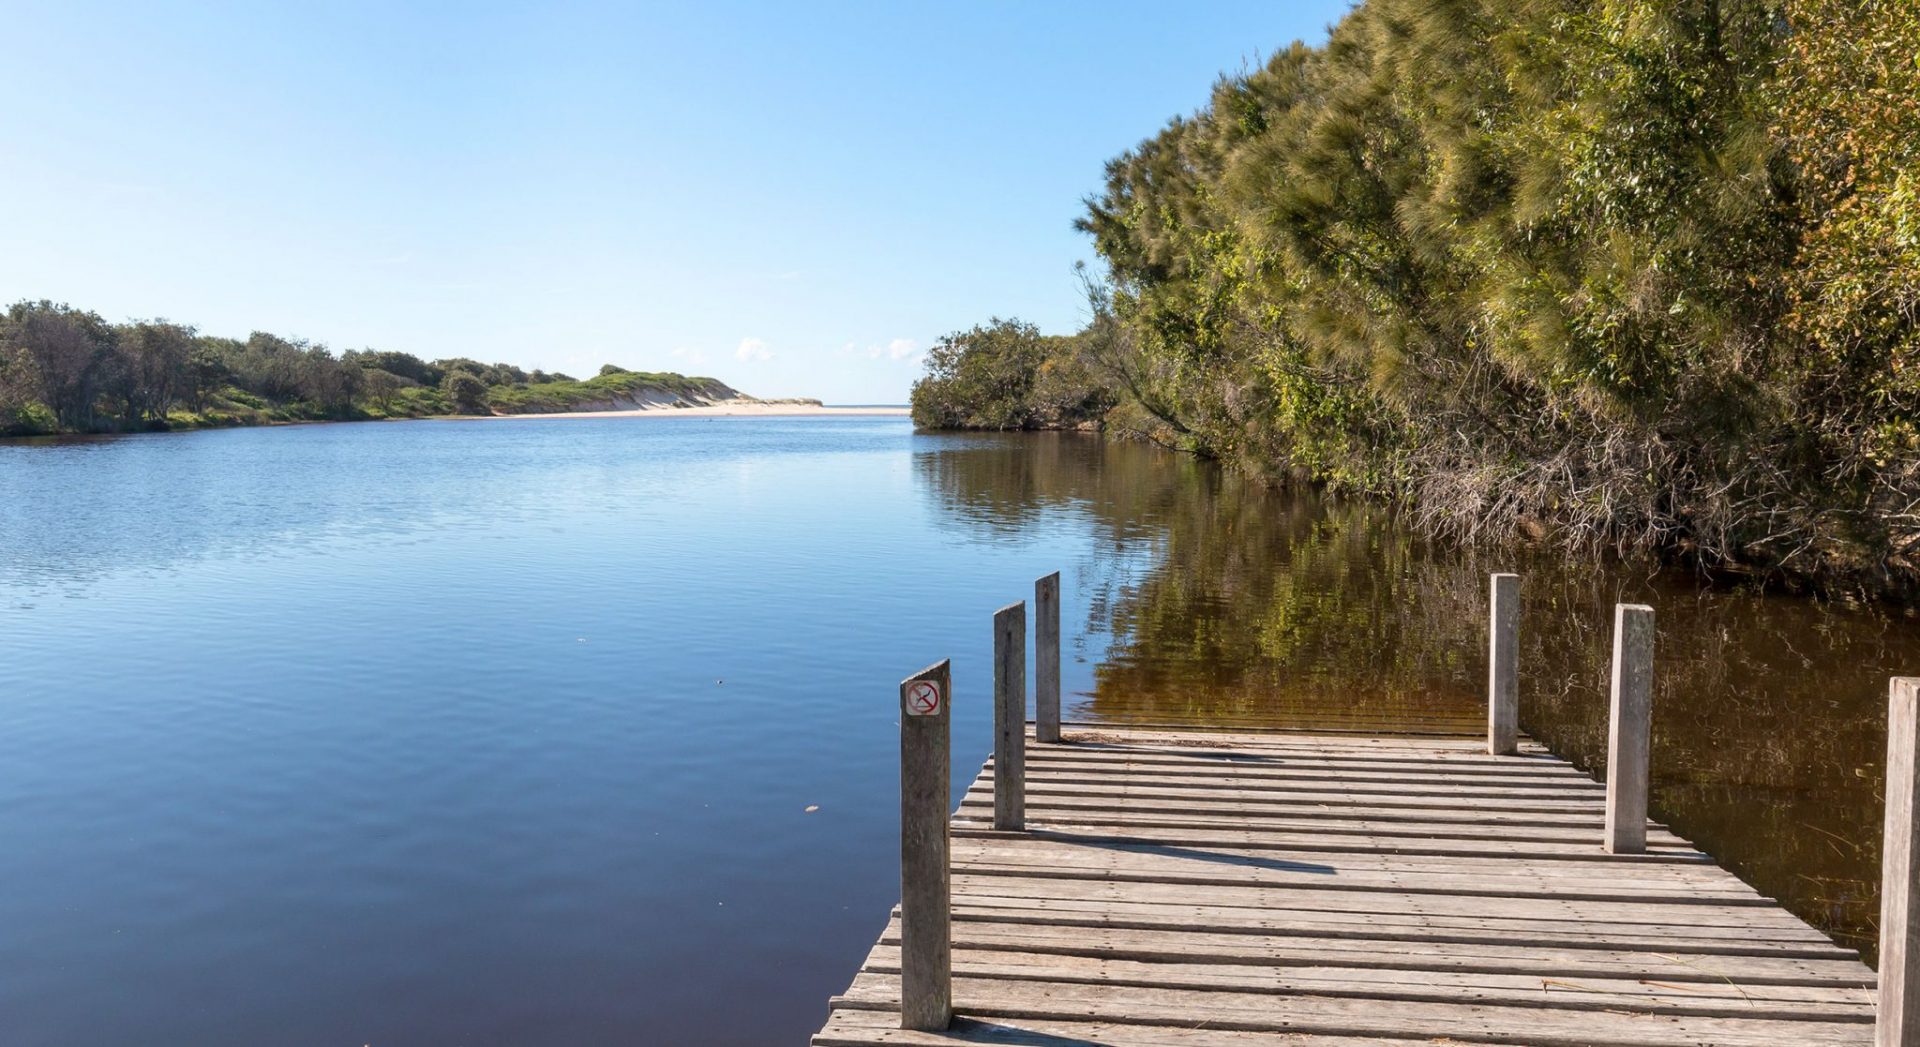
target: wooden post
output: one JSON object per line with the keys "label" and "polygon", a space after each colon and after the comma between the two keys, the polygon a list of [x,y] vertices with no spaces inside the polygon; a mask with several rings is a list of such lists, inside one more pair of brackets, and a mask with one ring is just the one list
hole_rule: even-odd
{"label": "wooden post", "polygon": [[952,1019],[950,868],[950,662],[944,660],[901,682],[901,1028],[918,1031],[944,1031]]}
{"label": "wooden post", "polygon": [[1641,853],[1645,852],[1654,646],[1654,612],[1651,606],[1616,604],[1611,686],[1611,706],[1606,791],[1605,850],[1610,853]]}
{"label": "wooden post", "polygon": [[1875,1042],[1878,1047],[1920,1047],[1920,926],[1914,905],[1920,885],[1920,856],[1917,852],[1916,813],[1920,811],[1920,775],[1916,774],[1916,759],[1920,754],[1920,677],[1892,678],[1887,722],[1888,744],[1884,791],[1885,811],[1882,863],[1878,1010]]}
{"label": "wooden post", "polygon": [[1026,707],[1025,670],[1026,606],[1023,600],[1002,608],[994,615],[994,688],[995,700],[994,795],[994,829],[1017,831],[1024,828],[1024,760]]}
{"label": "wooden post", "polygon": [[1517,650],[1518,601],[1519,578],[1518,574],[1502,573],[1491,576],[1488,752],[1495,756],[1516,754],[1518,750]]}
{"label": "wooden post", "polygon": [[1061,706],[1059,573],[1057,571],[1037,580],[1035,585],[1036,641],[1035,664],[1035,740],[1042,743],[1056,743],[1060,741]]}

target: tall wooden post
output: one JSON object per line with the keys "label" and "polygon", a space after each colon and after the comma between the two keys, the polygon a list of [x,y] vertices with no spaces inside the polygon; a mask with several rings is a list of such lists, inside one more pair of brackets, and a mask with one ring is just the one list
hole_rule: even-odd
{"label": "tall wooden post", "polygon": [[1488,750],[1491,755],[1512,755],[1518,752],[1517,644],[1519,575],[1502,572],[1491,576]]}
{"label": "tall wooden post", "polygon": [[1641,853],[1645,852],[1654,646],[1654,610],[1646,605],[1616,605],[1611,684],[1611,703],[1606,791],[1605,850],[1610,853]]}
{"label": "tall wooden post", "polygon": [[900,717],[901,737],[901,1027],[906,1030],[939,1031],[947,1029],[952,1019],[950,868],[950,662],[946,659],[902,681]]}
{"label": "tall wooden post", "polygon": [[1035,740],[1042,743],[1060,742],[1061,700],[1059,575],[1057,571],[1037,580],[1035,586],[1036,640],[1035,663]]}
{"label": "tall wooden post", "polygon": [[1920,750],[1920,677],[1892,678],[1887,722],[1888,742],[1885,782],[1885,816],[1883,836],[1878,1008],[1875,1040],[1877,1047],[1920,1047],[1920,928],[1915,909],[1916,892],[1920,890],[1920,854],[1916,854],[1916,814],[1920,812],[1920,776],[1915,773]]}
{"label": "tall wooden post", "polygon": [[994,616],[994,692],[995,696],[994,801],[994,829],[1016,831],[1024,828],[1024,763],[1026,708],[1025,670],[1026,606],[1024,600],[1000,609]]}

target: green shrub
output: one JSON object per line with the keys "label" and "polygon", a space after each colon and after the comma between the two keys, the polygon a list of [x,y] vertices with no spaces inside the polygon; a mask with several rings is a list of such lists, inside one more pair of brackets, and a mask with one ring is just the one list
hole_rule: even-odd
{"label": "green shrub", "polygon": [[465,369],[454,369],[448,371],[442,381],[441,390],[445,398],[455,413],[470,415],[488,413],[488,386],[475,374]]}
{"label": "green shrub", "polygon": [[931,429],[1031,429],[1073,427],[1096,422],[1113,403],[1113,396],[1095,376],[1080,352],[1080,338],[1041,335],[1034,325],[996,318],[987,324],[945,336],[928,353],[925,376],[914,384],[911,395],[912,415],[916,425]]}

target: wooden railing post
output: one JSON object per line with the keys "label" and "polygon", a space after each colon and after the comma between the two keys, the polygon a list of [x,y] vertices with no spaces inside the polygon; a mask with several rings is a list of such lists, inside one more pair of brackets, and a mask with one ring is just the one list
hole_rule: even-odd
{"label": "wooden railing post", "polygon": [[1042,743],[1056,743],[1060,741],[1061,706],[1059,573],[1056,571],[1037,580],[1035,586],[1036,641],[1035,664],[1035,740]]}
{"label": "wooden railing post", "polygon": [[1517,643],[1519,575],[1501,572],[1491,576],[1488,749],[1491,755],[1512,755],[1518,752]]}
{"label": "wooden railing post", "polygon": [[906,1030],[939,1031],[947,1029],[952,1019],[950,868],[950,662],[944,660],[901,682],[901,1027]]}
{"label": "wooden railing post", "polygon": [[1000,609],[994,615],[994,693],[995,697],[994,800],[994,829],[1020,831],[1024,826],[1024,766],[1026,703],[1025,672],[1026,604],[1022,601]]}
{"label": "wooden railing post", "polygon": [[1920,778],[1915,769],[1920,753],[1920,677],[1892,678],[1887,723],[1888,742],[1884,792],[1885,810],[1882,864],[1878,1009],[1875,1040],[1877,1047],[1920,1047],[1920,927],[1914,905],[1920,881],[1920,854],[1916,854],[1916,813],[1920,811]]}
{"label": "wooden railing post", "polygon": [[1616,605],[1612,667],[1604,847],[1608,853],[1641,853],[1645,852],[1650,744],[1650,728],[1654,643],[1654,610],[1649,606],[1620,604]]}

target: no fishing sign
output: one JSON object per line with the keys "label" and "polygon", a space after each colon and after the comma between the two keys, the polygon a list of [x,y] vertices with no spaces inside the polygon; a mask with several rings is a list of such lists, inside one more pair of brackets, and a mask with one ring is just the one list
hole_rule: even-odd
{"label": "no fishing sign", "polygon": [[910,716],[937,716],[941,712],[944,702],[941,686],[937,680],[916,680],[908,686],[905,696],[905,711]]}

